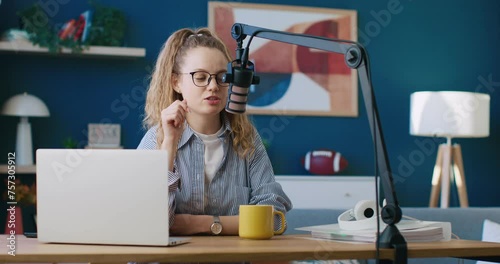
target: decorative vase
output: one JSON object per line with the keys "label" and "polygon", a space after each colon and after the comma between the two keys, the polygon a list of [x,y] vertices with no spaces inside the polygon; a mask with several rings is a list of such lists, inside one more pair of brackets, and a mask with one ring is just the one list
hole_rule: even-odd
{"label": "decorative vase", "polygon": [[23,223],[22,212],[22,208],[18,206],[13,206],[9,208],[8,207],[7,212],[5,230],[5,234],[23,234]]}

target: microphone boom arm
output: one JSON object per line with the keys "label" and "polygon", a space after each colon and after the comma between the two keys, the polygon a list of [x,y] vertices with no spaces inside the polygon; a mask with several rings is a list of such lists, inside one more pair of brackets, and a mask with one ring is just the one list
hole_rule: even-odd
{"label": "microphone boom arm", "polygon": [[[235,23],[232,27],[231,32],[232,37],[240,43],[248,36],[256,37],[322,50],[335,53],[344,54],[345,61],[348,67],[357,70],[371,131],[372,137],[376,151],[376,164],[381,177],[386,204],[382,209],[381,215],[384,223],[388,224],[377,240],[381,247],[386,248],[395,248],[395,255],[394,259],[395,263],[407,263],[407,251],[406,242],[395,225],[402,219],[402,211],[399,205],[393,183],[393,179],[383,136],[382,130],[372,86],[368,65],[366,50],[359,44],[351,41],[325,38],[315,36],[285,32],[262,28],[239,23]],[[243,54],[249,51],[244,49]]]}

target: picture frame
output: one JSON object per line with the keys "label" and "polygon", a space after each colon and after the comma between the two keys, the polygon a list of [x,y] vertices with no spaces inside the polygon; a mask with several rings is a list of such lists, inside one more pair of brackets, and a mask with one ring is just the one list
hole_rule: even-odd
{"label": "picture frame", "polygon": [[[251,86],[247,104],[247,114],[275,115],[333,116],[358,117],[358,78],[356,70],[350,68],[345,64],[344,55],[335,53],[312,49],[305,47],[254,37],[249,48],[249,59],[255,64],[255,75],[260,76],[260,84]],[[209,1],[208,27],[216,33],[229,48],[235,59],[236,42],[231,35],[231,28],[234,23],[239,23],[286,32],[311,35],[344,40],[357,41],[357,11],[351,10],[281,5],[227,2]],[[245,38],[243,46],[246,47],[249,38]]]}
{"label": "picture frame", "polygon": [[88,144],[85,148],[123,148],[120,144],[121,138],[121,124],[88,123]]}

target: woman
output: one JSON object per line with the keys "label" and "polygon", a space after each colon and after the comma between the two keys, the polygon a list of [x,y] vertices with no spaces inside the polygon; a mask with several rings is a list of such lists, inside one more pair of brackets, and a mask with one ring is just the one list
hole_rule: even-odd
{"label": "woman", "polygon": [[231,57],[227,48],[218,37],[206,28],[194,30],[186,28],[178,30],[171,35],[163,46],[156,63],[146,100],[144,124],[148,130],[138,146],[139,149],[163,149],[169,153],[168,166],[172,169],[169,173],[170,223],[171,233],[178,235],[207,234],[238,235],[238,215],[239,205],[248,204],[267,204],[284,213],[292,208],[291,202],[275,179],[270,161],[260,137],[246,115],[231,114],[224,111],[228,93],[228,84],[221,81]]}

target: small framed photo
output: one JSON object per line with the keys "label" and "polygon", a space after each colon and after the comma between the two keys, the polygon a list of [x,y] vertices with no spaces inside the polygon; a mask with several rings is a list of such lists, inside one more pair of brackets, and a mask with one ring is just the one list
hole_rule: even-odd
{"label": "small framed photo", "polygon": [[121,148],[120,144],[121,136],[121,124],[109,124],[93,123],[89,123],[88,126],[88,148]]}

